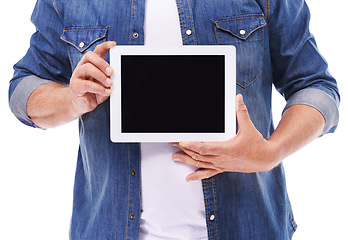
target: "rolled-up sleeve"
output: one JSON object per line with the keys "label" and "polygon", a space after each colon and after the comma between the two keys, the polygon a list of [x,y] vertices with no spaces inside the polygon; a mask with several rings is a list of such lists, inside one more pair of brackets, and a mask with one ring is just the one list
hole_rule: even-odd
{"label": "rolled-up sleeve", "polygon": [[332,97],[323,91],[318,89],[312,88],[308,88],[299,91],[292,95],[290,99],[288,100],[284,111],[290,107],[298,104],[310,106],[318,110],[323,116],[325,120],[325,126],[323,130],[323,134],[333,132],[336,128],[339,118],[339,114],[337,104]]}
{"label": "rolled-up sleeve", "polygon": [[320,53],[313,35],[309,32],[310,12],[304,0],[283,0],[281,1],[271,1],[271,10],[272,14],[269,21],[269,31],[271,58],[273,65],[273,81],[276,88],[285,98],[287,102],[285,109],[297,104],[307,105],[316,109],[322,114],[325,119],[325,126],[323,134],[333,132],[336,128],[339,118],[339,107],[340,97],[336,81],[329,72],[327,62]]}
{"label": "rolled-up sleeve", "polygon": [[47,0],[37,1],[36,5],[32,14],[31,20],[37,30],[32,36],[30,42],[30,47],[25,55],[14,67],[14,74],[9,86],[9,101],[10,109],[21,122],[29,126],[36,127],[31,120],[27,113],[27,103],[28,99],[35,89],[44,84],[54,82],[64,85],[68,85],[70,80],[71,73],[71,68],[68,54],[66,48],[65,43],[60,40],[60,37],[63,32],[63,22],[52,2]]}
{"label": "rolled-up sleeve", "polygon": [[11,97],[10,100],[10,108],[14,115],[22,122],[27,125],[34,127],[36,127],[34,123],[31,120],[27,113],[27,102],[30,96],[33,92],[36,89],[42,85],[53,82],[53,81],[48,80],[37,77],[32,75],[24,78],[18,84],[13,92]]}

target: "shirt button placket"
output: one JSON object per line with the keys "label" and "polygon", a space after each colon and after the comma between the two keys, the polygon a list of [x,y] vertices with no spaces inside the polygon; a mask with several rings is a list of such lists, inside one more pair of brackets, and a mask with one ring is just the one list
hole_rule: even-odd
{"label": "shirt button placket", "polygon": [[186,45],[196,45],[197,43],[195,39],[195,34],[196,34],[194,26],[194,18],[193,20],[194,15],[190,6],[189,1],[181,0],[177,0],[178,5],[180,10],[179,13],[180,23],[182,32],[183,44]]}

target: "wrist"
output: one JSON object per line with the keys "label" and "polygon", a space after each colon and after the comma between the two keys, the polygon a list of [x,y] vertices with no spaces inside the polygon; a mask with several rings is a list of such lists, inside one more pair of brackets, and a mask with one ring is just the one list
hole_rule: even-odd
{"label": "wrist", "polygon": [[72,96],[70,89],[70,87],[65,87],[64,91],[66,104],[65,106],[67,106],[66,113],[68,114],[68,118],[71,118],[69,119],[74,120],[82,116],[83,114],[78,111],[78,108],[76,108],[73,101]]}
{"label": "wrist", "polygon": [[280,164],[284,158],[282,152],[281,145],[274,141],[270,139],[268,141],[267,139],[268,145],[268,154],[269,164],[269,168],[272,169]]}

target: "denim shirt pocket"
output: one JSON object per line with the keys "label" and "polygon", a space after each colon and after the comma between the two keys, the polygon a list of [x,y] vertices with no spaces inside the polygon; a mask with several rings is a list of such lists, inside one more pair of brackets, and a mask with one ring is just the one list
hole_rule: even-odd
{"label": "denim shirt pocket", "polygon": [[68,43],[68,50],[69,58],[71,63],[72,69],[74,69],[87,51],[93,51],[96,46],[102,42],[105,41],[108,29],[108,27],[73,27],[64,29],[61,39],[67,43]]}
{"label": "denim shirt pocket", "polygon": [[259,79],[262,73],[264,48],[264,26],[266,26],[266,22],[262,14],[252,15],[243,15],[231,18],[215,19],[212,20],[214,27],[217,43],[220,45],[233,45],[236,47],[237,55],[237,85],[243,88],[246,88],[258,79]]}

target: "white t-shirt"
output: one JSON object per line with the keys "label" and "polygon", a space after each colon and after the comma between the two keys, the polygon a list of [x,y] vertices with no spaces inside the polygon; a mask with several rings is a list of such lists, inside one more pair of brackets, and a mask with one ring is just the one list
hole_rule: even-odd
{"label": "white t-shirt", "polygon": [[[207,239],[207,233],[204,202],[201,181],[196,181],[187,183],[184,178],[190,173],[194,172],[196,168],[180,163],[174,162],[171,156],[179,150],[168,143],[141,143],[141,168],[142,184],[141,188],[142,204],[142,210],[140,224],[140,240],[186,239],[195,240],[203,240]],[[182,44],[180,24],[175,0],[146,0],[145,25],[145,45],[154,45],[158,46],[163,45],[177,46]]]}

